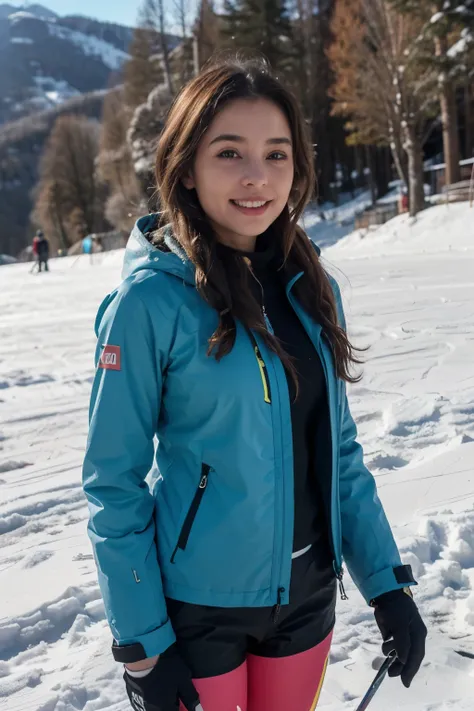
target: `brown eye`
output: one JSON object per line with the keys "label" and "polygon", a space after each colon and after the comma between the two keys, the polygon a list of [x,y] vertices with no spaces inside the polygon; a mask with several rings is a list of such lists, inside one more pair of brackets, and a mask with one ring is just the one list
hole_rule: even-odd
{"label": "brown eye", "polygon": [[239,156],[238,155],[236,151],[231,149],[227,149],[218,154],[217,158],[232,159]]}
{"label": "brown eye", "polygon": [[283,152],[276,151],[269,155],[268,159],[273,160],[278,160],[276,161],[282,160],[286,160],[287,158],[286,154],[282,153]]}

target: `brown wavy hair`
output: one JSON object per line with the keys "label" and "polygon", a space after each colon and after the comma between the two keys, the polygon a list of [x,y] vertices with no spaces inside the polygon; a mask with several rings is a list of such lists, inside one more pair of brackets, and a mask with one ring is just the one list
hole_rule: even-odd
{"label": "brown wavy hair", "polygon": [[305,122],[295,98],[273,75],[264,60],[241,60],[234,58],[207,67],[180,91],[170,108],[159,143],[156,159],[156,178],[161,210],[160,224],[171,223],[174,234],[195,267],[196,287],[202,298],[219,313],[219,324],[209,340],[209,355],[214,354],[218,361],[232,350],[236,336],[236,321],[259,334],[269,348],[279,356],[297,384],[297,376],[293,362],[277,338],[268,331],[260,305],[253,294],[250,281],[253,277],[243,258],[238,253],[222,255],[216,248],[216,236],[198,200],[196,191],[185,188],[182,180],[192,168],[198,145],[217,113],[233,100],[263,98],[274,103],[286,115],[291,131],[294,155],[294,180],[288,204],[270,228],[272,239],[276,240],[285,262],[289,260],[306,274],[294,284],[294,293],[305,310],[320,323],[333,351],[337,376],[349,382],[356,382],[361,378],[350,376],[351,365],[360,363],[342,325],[338,323],[338,316],[333,288],[317,254],[306,235],[297,223],[314,191],[315,180],[312,149],[308,139]]}

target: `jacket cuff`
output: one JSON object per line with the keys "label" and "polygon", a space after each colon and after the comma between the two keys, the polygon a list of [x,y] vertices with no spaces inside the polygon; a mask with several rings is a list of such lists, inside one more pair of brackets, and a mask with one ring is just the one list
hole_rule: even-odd
{"label": "jacket cuff", "polygon": [[387,592],[398,589],[417,584],[410,565],[402,565],[400,566],[387,568],[375,574],[364,581],[359,587],[360,591],[368,604],[374,599]]}
{"label": "jacket cuff", "polygon": [[[114,658],[118,661],[126,662],[135,661],[151,657],[161,654],[177,641],[173,628],[169,619],[165,624],[148,633],[142,635],[138,635],[132,639],[114,640],[113,649]],[[126,654],[129,648],[131,655]],[[139,649],[139,654],[136,653]]]}

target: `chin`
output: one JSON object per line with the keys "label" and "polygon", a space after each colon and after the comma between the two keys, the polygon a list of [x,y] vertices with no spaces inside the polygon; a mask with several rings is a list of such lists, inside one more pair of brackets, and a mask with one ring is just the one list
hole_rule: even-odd
{"label": "chin", "polygon": [[264,233],[273,223],[278,218],[276,216],[269,218],[266,214],[263,219],[256,217],[251,219],[246,217],[244,220],[234,220],[226,223],[225,228],[236,233],[246,237],[252,237]]}
{"label": "chin", "polygon": [[248,225],[244,228],[240,229],[240,228],[234,225],[232,229],[238,234],[247,237],[254,237],[264,233],[268,229],[272,223],[264,222],[266,223],[259,223],[256,220],[253,225]]}

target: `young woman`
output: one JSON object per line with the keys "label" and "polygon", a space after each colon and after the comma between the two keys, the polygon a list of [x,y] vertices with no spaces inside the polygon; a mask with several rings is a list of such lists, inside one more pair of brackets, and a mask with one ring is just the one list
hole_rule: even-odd
{"label": "young woman", "polygon": [[209,67],[182,90],[171,108],[158,148],[156,174],[163,213],[139,219],[127,247],[122,284],[101,305],[96,322],[98,367],[92,394],[89,437],[84,469],[84,487],[92,512],[89,524],[116,660],[125,664],[125,683],[135,711],[171,711],[180,708],[214,711],[308,711],[317,705],[330,649],[338,581],[343,600],[343,557],[361,594],[372,605],[388,651],[395,648],[398,658],[390,670],[409,686],[423,659],[426,630],[407,587],[415,583],[409,566],[403,565],[356,435],[344,388],[356,359],[346,333],[338,284],[323,270],[318,251],[296,224],[314,188],[313,159],[302,115],[293,98],[260,62]]}

